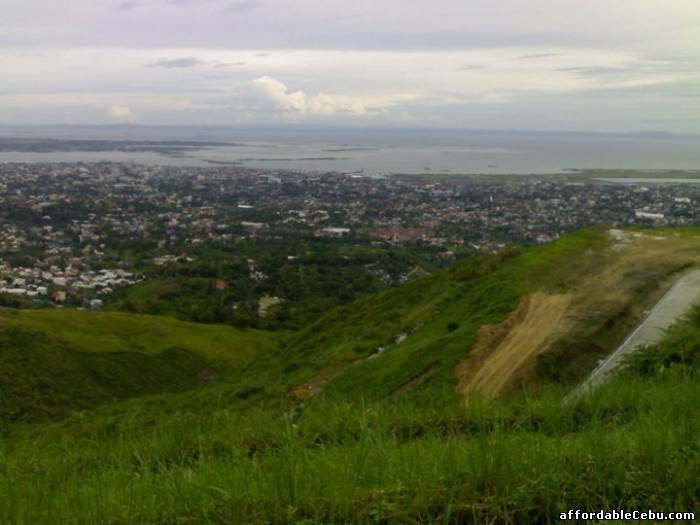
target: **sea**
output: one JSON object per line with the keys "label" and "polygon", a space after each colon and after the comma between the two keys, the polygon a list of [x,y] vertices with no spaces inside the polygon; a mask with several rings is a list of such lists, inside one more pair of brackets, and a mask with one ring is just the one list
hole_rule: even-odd
{"label": "sea", "polygon": [[[549,132],[499,131],[320,129],[255,129],[126,127],[0,129],[0,162],[89,162],[108,161],[198,167],[233,165],[274,170],[383,174],[393,173],[418,174],[549,174],[581,170],[700,171],[700,135],[676,135],[660,133],[638,134],[608,134]],[[105,140],[104,150],[59,149],[48,151],[7,151],[2,145],[3,140],[22,137],[70,140]],[[164,141],[189,141],[189,147],[176,152],[140,151],[122,151],[109,142],[117,140]]]}

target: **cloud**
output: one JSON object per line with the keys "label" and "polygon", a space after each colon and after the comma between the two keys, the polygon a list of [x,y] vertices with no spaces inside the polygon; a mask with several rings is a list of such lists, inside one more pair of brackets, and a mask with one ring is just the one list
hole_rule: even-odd
{"label": "cloud", "polygon": [[244,61],[238,61],[234,62],[224,62],[215,64],[214,67],[218,69],[219,68],[236,67],[245,65],[247,63]]}
{"label": "cloud", "polygon": [[534,60],[539,59],[556,57],[560,56],[560,53],[549,52],[545,53],[538,53],[522,55],[518,57],[521,60]]}
{"label": "cloud", "polygon": [[234,2],[230,3],[224,7],[223,11],[230,13],[240,13],[252,10],[257,9],[263,6],[263,2],[259,0],[241,0],[243,1]]}
{"label": "cloud", "polygon": [[587,78],[610,77],[614,77],[622,75],[646,75],[665,74],[688,75],[696,76],[700,68],[699,62],[687,61],[632,60],[614,65],[597,66],[587,65],[577,65],[565,67],[560,67],[556,71],[568,73]]}
{"label": "cloud", "polygon": [[115,9],[119,11],[128,11],[133,9],[139,6],[140,4],[141,3],[137,0],[126,0],[119,3],[115,6]]}
{"label": "cloud", "polygon": [[199,4],[206,3],[210,3],[219,1],[221,0],[167,0],[167,3],[174,5],[193,5],[199,3]]}
{"label": "cloud", "polygon": [[302,115],[332,115],[338,113],[344,113],[356,116],[367,115],[367,109],[361,102],[345,97],[332,96],[321,93],[317,95],[308,95],[301,90],[292,91],[282,82],[268,76],[263,76],[253,82],[283,113]]}
{"label": "cloud", "polygon": [[109,108],[108,114],[111,120],[116,122],[125,123],[132,123],[136,121],[136,116],[128,106],[122,106],[114,105]]}
{"label": "cloud", "polygon": [[180,57],[178,58],[162,58],[152,63],[146,65],[146,67],[167,68],[173,69],[180,68],[186,68],[195,67],[204,64],[205,62],[194,57]]}
{"label": "cloud", "polygon": [[229,2],[225,0],[168,0],[168,4],[179,6],[194,6],[204,4],[219,4],[221,8],[221,11],[231,13],[239,13],[259,8],[263,6],[263,2],[260,0],[241,0]]}
{"label": "cloud", "polygon": [[628,89],[636,87],[648,87],[659,84],[666,87],[689,82],[695,82],[700,79],[696,63],[682,61],[665,61],[645,60],[633,57],[623,60],[611,61],[601,64],[572,65],[555,69],[556,73],[561,73],[586,84],[581,86],[590,89]]}
{"label": "cloud", "polygon": [[200,59],[196,57],[191,56],[189,57],[162,58],[146,65],[146,67],[154,68],[177,69],[191,68],[205,65],[209,65],[215,68],[220,68],[237,67],[246,65],[246,61],[208,61]]}
{"label": "cloud", "polygon": [[[621,50],[676,57],[683,52],[695,56],[699,53],[696,21],[700,15],[700,2],[692,0],[616,0],[612,10],[609,0],[536,0],[536,8],[522,9],[523,0],[443,0],[427,10],[422,0],[384,0],[380,2],[335,0],[126,0],[70,0],[71,9],[55,9],[56,0],[3,0],[0,47],[15,46],[109,47],[225,49],[239,51],[305,49],[334,50],[459,51],[470,49],[522,47],[521,54],[544,55],[551,51],[576,48]],[[114,18],[115,8],[129,11]]]}
{"label": "cloud", "polygon": [[585,77],[617,76],[630,74],[631,70],[630,68],[622,66],[573,66],[571,67],[566,67],[558,68],[557,71],[569,73],[572,73],[578,76]]}
{"label": "cloud", "polygon": [[[473,127],[506,126],[521,128],[543,128],[573,107],[566,127],[579,130],[612,129],[636,129],[643,115],[649,127],[681,132],[700,131],[700,116],[693,101],[700,83],[700,61],[691,55],[649,57],[626,49],[616,50],[550,46],[410,52],[283,49],[228,49],[174,46],[154,49],[135,47],[31,48],[19,50],[0,46],[3,80],[0,84],[0,122],[60,122],[102,123],[134,120],[140,124],[182,124],[227,125],[244,116],[262,125],[303,122],[327,125]],[[165,0],[143,0],[141,9],[114,18],[135,17],[163,6]],[[519,57],[539,51],[558,53],[557,58],[520,61]],[[109,108],[114,105],[130,108],[131,113],[119,112],[110,118]],[[202,4],[218,10],[222,4]],[[169,7],[170,13],[186,9]]]}

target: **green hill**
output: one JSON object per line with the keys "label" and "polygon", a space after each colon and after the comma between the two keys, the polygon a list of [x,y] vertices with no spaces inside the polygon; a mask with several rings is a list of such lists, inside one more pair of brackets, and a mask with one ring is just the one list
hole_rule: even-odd
{"label": "green hill", "polygon": [[72,310],[4,310],[0,327],[0,421],[25,421],[60,418],[75,410],[92,408],[101,404],[152,394],[181,392],[225,381],[236,381],[244,367],[263,354],[277,347],[277,335],[255,330],[242,330],[226,326],[186,323],[169,318],[116,313],[84,312]]}
{"label": "green hill", "polygon": [[[320,369],[319,378],[327,390],[341,393],[345,396],[378,399],[400,392],[424,391],[428,401],[436,391],[450,392],[459,383],[454,368],[469,356],[482,327],[505,322],[525,298],[567,298],[560,332],[548,342],[545,352],[536,356],[527,376],[567,383],[578,381],[595,366],[599,358],[615,347],[637,323],[645,310],[668,288],[674,275],[697,262],[700,252],[700,239],[694,231],[676,231],[662,235],[649,235],[630,231],[623,242],[617,242],[603,229],[581,231],[545,246],[476,259],[378,295],[370,296],[333,311],[293,337],[286,347],[291,366],[308,366],[312,362]],[[509,387],[524,381],[511,381]]]}
{"label": "green hill", "polygon": [[681,271],[698,263],[700,232],[692,230],[610,232],[592,228],[547,245],[478,258],[332,310],[297,333],[275,333],[187,323],[159,317],[72,311],[4,311],[0,323],[0,523],[555,523],[566,509],[621,508],[663,511],[694,510],[700,468],[698,393],[700,312],[678,323],[663,342],[634,356],[627,369],[597,393],[567,406],[560,399],[623,339]]}

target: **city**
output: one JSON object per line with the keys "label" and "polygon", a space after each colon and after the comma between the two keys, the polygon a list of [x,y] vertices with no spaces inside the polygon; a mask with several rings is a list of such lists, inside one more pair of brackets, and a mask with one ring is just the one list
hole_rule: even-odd
{"label": "city", "polygon": [[[477,177],[370,176],[359,173],[305,173],[224,166],[208,168],[183,168],[112,163],[80,164],[32,164],[0,163],[0,203],[3,213],[0,229],[0,293],[11,298],[96,309],[109,302],[115,291],[154,277],[169,265],[194,263],[208,246],[239,253],[250,282],[263,282],[275,268],[256,268],[260,263],[243,246],[273,246],[297,240],[339,245],[405,248],[433,262],[421,265],[412,260],[393,270],[370,258],[363,265],[388,285],[397,284],[450,262],[481,253],[496,253],[511,246],[545,243],[584,226],[685,226],[697,224],[699,188],[694,184],[621,184],[590,177]],[[289,264],[303,253],[285,253]],[[229,284],[218,279],[219,292]]]}

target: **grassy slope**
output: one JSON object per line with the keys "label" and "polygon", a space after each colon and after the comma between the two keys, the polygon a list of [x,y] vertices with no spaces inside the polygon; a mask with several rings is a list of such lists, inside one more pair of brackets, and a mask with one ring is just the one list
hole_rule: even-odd
{"label": "grassy slope", "polygon": [[[652,509],[658,511],[693,510],[698,498],[697,480],[700,473],[700,415],[696,401],[699,393],[697,346],[692,361],[669,369],[665,357],[679,349],[664,348],[659,359],[651,352],[646,358],[644,371],[635,367],[590,398],[568,407],[560,403],[562,389],[548,388],[532,398],[518,396],[495,403],[460,406],[448,398],[436,398],[430,407],[405,400],[367,405],[320,402],[309,407],[302,418],[292,422],[263,413],[235,417],[224,409],[214,413],[179,412],[162,414],[132,412],[130,418],[90,417],[44,426],[40,435],[22,429],[0,448],[0,523],[558,523],[558,513],[573,508],[596,510],[601,508]],[[700,327],[697,321],[689,329],[698,340]]]}
{"label": "grassy slope", "polygon": [[[115,404],[49,424],[15,426],[0,444],[0,523],[208,523],[245,522],[258,523],[555,522],[560,509],[611,507],[687,510],[699,496],[695,480],[699,477],[697,355],[693,345],[676,355],[689,330],[700,338],[700,315],[676,330],[686,330],[631,371],[592,397],[568,408],[559,403],[565,386],[542,383],[537,394],[517,394],[495,403],[475,402],[466,407],[453,395],[455,362],[465,356],[480,324],[502,321],[521,297],[534,290],[565,291],[613,260],[606,237],[598,230],[588,230],[541,248],[469,262],[333,311],[277,348],[272,340],[253,360],[237,362],[239,373],[229,385],[214,385],[181,394],[168,393]],[[290,420],[273,404],[256,404],[257,411],[239,411],[242,402],[282,396],[295,384],[325,373],[329,381],[325,394],[307,402],[304,412]],[[584,340],[621,337],[637,313],[615,308],[587,320]],[[627,308],[652,292],[642,284],[679,269],[679,261],[660,262],[658,270],[625,273]],[[41,315],[19,323],[52,331],[76,345],[82,337],[62,322],[40,319]],[[377,358],[363,359],[409,330],[412,335]],[[116,337],[106,322],[93,335],[106,331],[127,347],[142,340]],[[430,371],[422,384],[406,392],[402,386]],[[185,326],[181,322],[153,338],[159,339]],[[202,351],[209,359],[222,357],[217,344],[215,350]],[[114,341],[91,351],[119,348]],[[147,321],[138,332],[148,337]],[[588,360],[575,366],[586,370]]]}
{"label": "grassy slope", "polygon": [[115,313],[80,312],[69,310],[32,310],[18,312],[4,311],[0,334],[0,421],[26,421],[64,417],[72,411],[91,408],[104,403],[153,394],[180,392],[225,381],[236,383],[244,367],[263,354],[277,349],[276,337],[269,333],[221,326],[187,323],[168,318]]}
{"label": "grassy slope", "polygon": [[[641,245],[626,252],[611,251],[611,241],[603,229],[588,229],[545,246],[470,261],[401,288],[370,297],[334,311],[298,335],[290,344],[289,353],[300,363],[311,363],[320,356],[327,359],[318,365],[331,367],[339,360],[356,363],[332,374],[326,390],[329,394],[372,400],[398,393],[406,394],[406,385],[420,384],[410,389],[411,395],[431,403],[434,395],[447,395],[455,386],[455,364],[466,357],[480,326],[503,321],[525,295],[538,290],[553,293],[572,292],[580,310],[573,337],[559,343],[554,353],[543,358],[540,372],[561,381],[575,382],[592,368],[600,356],[614,347],[637,322],[646,306],[658,296],[667,277],[687,266],[700,252],[696,232],[690,230],[675,238],[671,235],[662,247]],[[379,347],[389,348],[377,358],[363,359]],[[398,335],[411,333],[401,344],[394,345]],[[653,250],[662,249],[672,255],[660,256]],[[645,257],[637,257],[635,250],[650,253]],[[606,278],[602,291],[597,283]],[[606,267],[616,270],[601,273]],[[321,347],[324,353],[313,352]]]}
{"label": "grassy slope", "polygon": [[277,340],[273,333],[257,330],[244,330],[222,325],[206,325],[181,321],[166,317],[110,312],[84,312],[73,310],[54,310],[23,310],[5,320],[7,324],[15,324],[31,329],[41,330],[63,339],[87,352],[124,352],[128,351],[155,354],[171,347],[180,347],[189,349],[209,359],[223,361],[234,366],[249,360],[258,353],[267,350]]}

